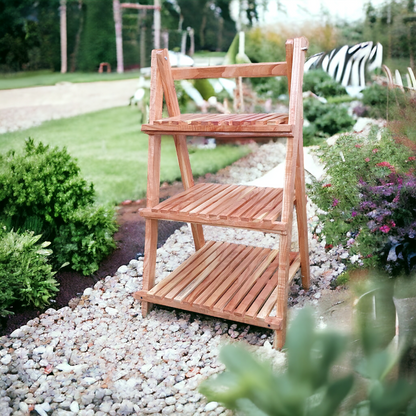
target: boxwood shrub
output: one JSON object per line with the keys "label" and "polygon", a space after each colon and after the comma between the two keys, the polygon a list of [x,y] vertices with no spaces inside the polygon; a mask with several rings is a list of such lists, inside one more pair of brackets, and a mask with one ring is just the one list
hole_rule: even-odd
{"label": "boxwood shrub", "polygon": [[64,263],[68,263],[72,269],[89,275],[97,270],[100,261],[116,247],[112,236],[116,230],[114,207],[94,206],[94,188],[81,177],[80,170],[75,161],[68,153],[66,149],[51,148],[40,143],[36,144],[33,139],[27,139],[22,153],[12,151],[4,155],[0,155],[0,222],[8,229],[23,233],[28,230],[42,235],[41,241],[51,241],[53,253],[52,260],[55,267],[59,267]]}

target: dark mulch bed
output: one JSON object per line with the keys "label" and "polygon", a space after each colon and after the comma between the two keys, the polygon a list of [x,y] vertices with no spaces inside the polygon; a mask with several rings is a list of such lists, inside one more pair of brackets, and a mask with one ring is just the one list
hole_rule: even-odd
{"label": "dark mulch bed", "polygon": [[[60,284],[59,288],[60,290],[56,298],[56,302],[50,304],[50,307],[57,309],[67,305],[72,298],[81,296],[85,288],[92,287],[98,281],[114,274],[121,265],[128,264],[130,260],[135,258],[144,252],[145,230],[145,220],[139,215],[138,210],[145,207],[145,199],[140,202],[135,202],[125,205],[120,205],[118,212],[117,219],[120,226],[118,231],[115,235],[115,239],[117,243],[117,249],[104,260],[100,266],[100,268],[94,275],[86,277],[76,272],[70,271],[61,271],[57,273],[56,278]],[[43,312],[44,310],[29,308],[14,308],[14,314],[4,318],[0,318],[0,336],[9,334]],[[184,223],[165,221],[160,221],[159,226],[158,247],[162,246],[168,237],[177,229],[181,227]],[[181,182],[169,186],[165,185],[161,188],[161,199],[165,199],[183,190]]]}

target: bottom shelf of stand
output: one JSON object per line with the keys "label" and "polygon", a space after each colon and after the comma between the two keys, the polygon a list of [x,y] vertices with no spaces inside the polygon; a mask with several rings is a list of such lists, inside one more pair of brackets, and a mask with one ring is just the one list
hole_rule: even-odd
{"label": "bottom shelf of stand", "polygon": [[[204,247],[195,253],[164,279],[148,291],[142,290],[135,293],[134,297],[139,300],[231,320],[248,324],[277,330],[282,329],[282,320],[274,316],[272,312],[277,302],[277,284],[279,264],[279,251],[275,250],[228,243],[208,241]],[[300,266],[299,253],[292,251],[289,255],[289,282],[293,277]]]}

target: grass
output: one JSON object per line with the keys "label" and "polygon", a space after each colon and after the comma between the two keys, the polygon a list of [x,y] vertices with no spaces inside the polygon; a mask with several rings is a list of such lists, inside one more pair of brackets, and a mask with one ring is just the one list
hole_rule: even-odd
{"label": "grass", "polygon": [[46,70],[39,71],[21,72],[9,74],[0,74],[0,90],[31,87],[51,85],[61,82],[70,82],[74,83],[104,81],[112,81],[125,79],[138,78],[139,76],[139,71],[133,71],[120,74],[112,72],[113,73],[86,73],[78,72],[62,74],[58,72],[54,72]]}
{"label": "grass", "polygon": [[[146,194],[148,136],[140,132],[139,116],[136,108],[126,107],[119,107],[86,114],[70,118],[45,122],[40,126],[24,130],[0,135],[0,152],[4,153],[12,149],[17,150],[22,148],[26,138],[31,137],[51,146],[66,147],[71,155],[77,159],[83,176],[89,181],[93,182],[97,193],[97,202],[118,203],[127,199],[140,199]],[[248,153],[247,147],[241,146],[220,146],[215,149],[191,149],[190,154],[191,165],[195,176],[200,176],[209,172],[213,173],[237,160]],[[162,137],[161,182],[171,182],[180,178],[180,173],[177,161],[174,143],[170,137]]]}

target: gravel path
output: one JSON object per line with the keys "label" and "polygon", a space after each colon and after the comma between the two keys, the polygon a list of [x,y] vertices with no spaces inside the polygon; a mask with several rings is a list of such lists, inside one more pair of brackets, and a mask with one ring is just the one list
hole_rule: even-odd
{"label": "gravel path", "polygon": [[38,125],[47,120],[64,118],[108,108],[126,105],[137,88],[138,79],[129,79],[126,80],[84,83],[70,83],[66,82],[51,86],[46,86],[6,90],[0,90],[0,134],[10,131],[27,128]]}
{"label": "gravel path", "polygon": [[[36,414],[44,415],[69,415],[92,416],[142,414],[226,415],[232,414],[215,402],[207,403],[197,389],[200,382],[210,375],[222,371],[224,367],[218,360],[218,349],[225,343],[240,341],[261,357],[270,359],[276,367],[284,365],[286,355],[272,349],[273,331],[180,311],[155,308],[144,320],[141,316],[141,305],[131,295],[142,286],[143,259],[139,258],[119,268],[118,272],[84,291],[83,296],[60,310],[49,309],[43,314],[7,336],[0,338],[0,416]],[[305,303],[317,303],[322,291],[329,288],[330,281],[344,269],[340,257],[344,254],[335,249],[326,254],[323,244],[310,237],[311,253],[312,289],[306,293],[300,289],[298,279],[293,283],[289,300],[290,312]],[[261,147],[250,156],[232,166],[220,181],[234,182],[252,180],[282,161],[281,143],[272,143]],[[157,253],[157,282],[164,277],[194,252],[189,228],[184,226],[170,237]],[[208,239],[232,241],[242,244],[275,247],[277,242],[276,236],[258,232],[212,227],[204,227]],[[314,228],[317,222],[313,207],[308,205],[309,227]],[[251,178],[239,176],[242,169],[251,173]]]}

